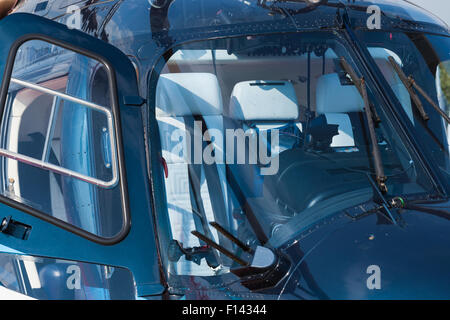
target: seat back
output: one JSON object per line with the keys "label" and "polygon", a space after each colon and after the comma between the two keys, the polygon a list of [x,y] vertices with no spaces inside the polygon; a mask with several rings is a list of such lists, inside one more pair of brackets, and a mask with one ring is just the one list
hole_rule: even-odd
{"label": "seat back", "polygon": [[236,121],[241,123],[244,130],[250,128],[256,129],[255,132],[262,132],[277,129],[281,131],[287,131],[291,133],[280,135],[278,145],[267,145],[273,156],[285,150],[293,147],[298,140],[295,136],[299,136],[303,126],[298,122],[299,114],[299,108],[297,98],[294,87],[290,82],[284,81],[266,81],[258,80],[256,81],[248,81],[237,83],[234,88],[230,99],[229,116]]}
{"label": "seat back", "polygon": [[339,134],[333,137],[331,148],[341,148],[349,150],[348,148],[355,147],[355,137],[353,127],[351,120],[351,114],[362,112],[364,107],[363,99],[357,89],[354,85],[342,85],[337,73],[323,75],[318,81],[316,91],[316,114],[325,116],[328,124],[337,125]]}

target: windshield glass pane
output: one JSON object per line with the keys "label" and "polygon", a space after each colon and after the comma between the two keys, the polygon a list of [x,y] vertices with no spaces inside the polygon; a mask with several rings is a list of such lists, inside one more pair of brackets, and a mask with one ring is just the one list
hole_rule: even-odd
{"label": "windshield glass pane", "polygon": [[447,37],[413,33],[360,32],[359,36],[364,41],[380,70],[395,94],[403,109],[400,113],[409,125],[413,128],[416,139],[420,141],[424,152],[429,156],[431,161],[435,162],[442,171],[446,183],[450,183],[450,172],[449,145],[450,129],[449,125],[420,92],[415,88],[413,89],[430,120],[424,121],[422,116],[412,96],[395,71],[392,65],[388,60],[389,55],[393,57],[405,75],[414,81],[433,101],[439,108],[449,115],[450,81],[449,71],[450,63],[450,38]]}
{"label": "windshield glass pane", "polygon": [[[169,280],[174,288],[184,288],[183,279],[190,276],[219,277],[222,284],[237,280],[235,267],[253,263],[261,247],[269,248],[280,247],[317,222],[339,211],[366,203],[373,203],[375,172],[369,128],[362,97],[341,65],[340,57],[353,66],[353,61],[339,34],[324,32],[264,36],[252,36],[193,43],[176,48],[163,64],[154,86],[155,116],[149,122],[159,134],[159,162],[165,186],[167,210],[158,214],[162,251],[169,274]],[[401,139],[368,86],[370,104],[381,121],[374,130],[387,182],[388,196],[401,195],[410,196],[435,192],[419,161]],[[233,241],[227,233],[238,239]]]}

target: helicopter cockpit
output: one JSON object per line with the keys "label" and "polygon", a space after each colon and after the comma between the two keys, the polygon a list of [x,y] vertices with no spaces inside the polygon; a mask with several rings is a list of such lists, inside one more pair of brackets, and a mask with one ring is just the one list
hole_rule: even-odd
{"label": "helicopter cockpit", "polygon": [[[441,255],[445,224],[404,205],[421,201],[448,202],[450,162],[448,28],[408,4],[394,6],[391,0],[377,1],[382,12],[380,29],[368,29],[368,1],[314,0],[271,1],[259,0],[54,1],[19,1],[13,14],[0,22],[3,45],[0,49],[0,66],[4,66],[0,151],[0,202],[8,217],[0,233],[0,283],[11,289],[38,298],[96,299],[149,297],[190,298],[298,298],[357,297],[362,292],[375,299],[386,292],[366,291],[365,279],[356,278],[367,270],[370,255],[383,254],[380,261],[391,267],[400,245],[407,261],[417,257],[417,247],[427,256],[429,245],[437,248],[432,261],[449,261]],[[341,235],[319,247],[341,227]],[[442,280],[437,285],[448,296],[448,285]],[[419,260],[422,275],[431,273]],[[366,234],[380,232],[376,242]],[[390,277],[410,276],[389,271]]]}

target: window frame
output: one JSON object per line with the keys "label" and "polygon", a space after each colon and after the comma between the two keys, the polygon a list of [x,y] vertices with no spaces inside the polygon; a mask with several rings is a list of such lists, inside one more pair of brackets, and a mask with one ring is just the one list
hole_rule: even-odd
{"label": "window frame", "polygon": [[[57,39],[47,35],[30,33],[22,36],[15,39],[9,50],[1,85],[0,90],[0,119],[3,119],[7,98],[12,76],[15,61],[19,48],[28,41],[36,40],[43,41],[48,43],[87,57],[96,60],[103,65],[107,73],[111,94],[111,99],[112,131],[114,135],[109,138],[115,144],[110,148],[116,156],[117,178],[113,185],[117,185],[120,189],[122,209],[122,228],[114,237],[103,237],[95,234],[45,213],[26,204],[24,204],[0,194],[0,202],[13,208],[24,212],[95,243],[107,246],[116,244],[123,240],[128,234],[131,228],[131,216],[129,211],[128,192],[126,184],[126,179],[121,126],[120,123],[120,117],[115,69],[109,61],[97,53],[75,46],[68,42]],[[21,160],[8,157],[0,154],[1,157],[8,158],[19,161]],[[42,168],[51,172],[56,172],[46,168]]]}
{"label": "window frame", "polygon": [[[52,89],[44,88],[46,87],[27,81],[25,81],[10,77],[10,82],[20,85],[26,88],[50,95],[54,98],[59,98],[65,101],[70,101],[82,105],[87,108],[101,112],[107,117],[108,125],[109,140],[111,151],[112,174],[112,178],[110,181],[106,181],[83,174],[77,172],[73,170],[62,167],[63,166],[54,165],[47,161],[37,159],[6,149],[0,148],[0,156],[20,162],[59,174],[67,176],[107,189],[113,188],[118,183],[117,150],[114,136],[113,113],[105,107],[98,104],[86,101],[67,94],[60,93]],[[49,150],[48,144],[46,143],[43,150],[43,154],[47,154]],[[51,121],[53,121],[54,114],[51,117]],[[9,132],[6,128],[4,132]],[[50,125],[46,128],[49,130]],[[48,139],[48,134],[45,138]]]}

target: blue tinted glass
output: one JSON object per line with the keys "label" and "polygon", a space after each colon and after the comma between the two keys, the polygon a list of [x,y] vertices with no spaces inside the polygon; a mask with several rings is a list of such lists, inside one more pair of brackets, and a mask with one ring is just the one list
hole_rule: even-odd
{"label": "blue tinted glass", "polygon": [[[153,123],[159,132],[161,149],[154,154],[161,154],[158,164],[163,172],[167,210],[159,213],[161,247],[170,284],[176,290],[186,293],[186,281],[197,275],[200,287],[244,284],[234,289],[243,292],[252,285],[239,282],[245,273],[243,265],[270,266],[274,258],[269,248],[279,248],[298,239],[302,232],[339,212],[347,210],[376,207],[372,182],[375,176],[373,150],[375,143],[379,149],[388,187],[387,197],[401,196],[416,197],[435,192],[431,181],[410,146],[399,135],[382,105],[367,86],[369,102],[382,120],[375,129],[375,140],[369,139],[369,121],[362,96],[341,65],[341,57],[353,66],[353,60],[344,42],[337,33],[313,32],[264,36],[250,36],[191,43],[177,47],[162,69],[152,90],[155,95],[155,110]],[[297,290],[291,287],[286,293],[279,287],[261,296],[271,298],[284,294],[288,297]],[[246,251],[218,228],[217,223],[248,247]],[[211,240],[236,256],[232,257],[207,245]]]}
{"label": "blue tinted glass", "polygon": [[3,195],[96,235],[107,238],[113,237],[121,231],[123,224],[123,213],[118,182],[118,168],[112,108],[111,85],[106,68],[102,63],[77,53],[43,41],[34,40],[23,43],[17,53],[2,121],[1,161],[0,188]]}
{"label": "blue tinted glass", "polygon": [[404,120],[414,127],[415,138],[421,141],[421,148],[430,158],[442,170],[444,181],[450,182],[449,133],[450,128],[443,118],[425,98],[417,91],[413,90],[418,96],[424,107],[425,111],[430,118],[427,123],[423,122],[416,105],[407,89],[398,76],[388,60],[389,55],[394,57],[396,62],[407,76],[411,76],[416,82],[434,102],[438,107],[450,114],[448,103],[449,92],[448,69],[450,57],[450,37],[434,36],[421,33],[406,33],[396,32],[392,33],[380,32],[359,32],[359,36],[367,46],[377,65],[398,99],[402,108],[399,112]]}
{"label": "blue tinted glass", "polygon": [[0,253],[0,295],[2,299],[25,299],[29,298],[43,300],[125,300],[136,299],[136,294],[133,276],[128,270],[121,268],[57,259],[44,258]]}

